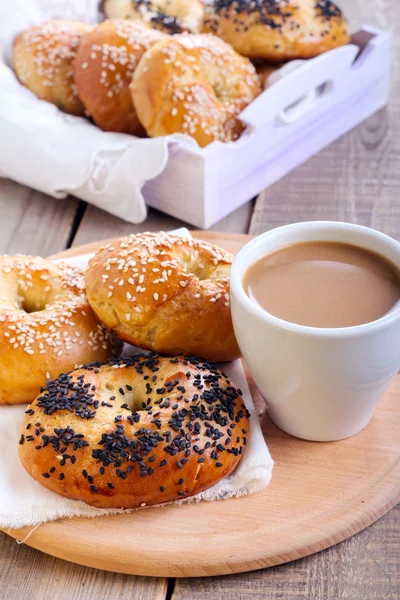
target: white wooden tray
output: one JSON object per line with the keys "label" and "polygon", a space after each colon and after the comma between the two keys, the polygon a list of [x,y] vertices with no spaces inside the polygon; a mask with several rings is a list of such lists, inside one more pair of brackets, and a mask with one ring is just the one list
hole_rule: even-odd
{"label": "white wooden tray", "polygon": [[144,194],[147,204],[199,227],[208,228],[262,191],[385,105],[388,99],[390,77],[391,35],[371,26],[364,26],[352,38],[352,43],[309,60],[265,90],[256,100],[243,111],[242,118],[248,125],[248,130],[237,142],[226,144],[215,142],[204,148],[189,149],[176,145],[171,150],[167,166],[161,175],[144,186]]}

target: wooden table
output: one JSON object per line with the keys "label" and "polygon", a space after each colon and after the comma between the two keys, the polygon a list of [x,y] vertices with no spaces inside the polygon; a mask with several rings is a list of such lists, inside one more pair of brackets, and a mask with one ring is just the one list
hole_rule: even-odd
{"label": "wooden table", "polygon": [[[17,545],[12,538],[0,532],[0,598],[7,600],[102,600],[108,598],[115,600],[230,600],[379,600],[398,600],[400,596],[400,510],[399,505],[373,526],[354,537],[326,551],[284,566],[246,574],[204,579],[165,580],[114,574],[78,566],[47,556],[24,545]],[[400,240],[400,42],[398,35],[400,24],[399,0],[343,0],[342,4],[354,28],[366,22],[394,32],[393,82],[390,106],[332,145],[250,203],[216,225],[215,230],[246,232],[254,235],[279,225],[297,221],[322,219],[347,221],[372,226]],[[63,201],[58,201],[9,181],[0,180],[0,253],[26,253],[46,255],[98,239],[139,231],[173,228],[183,223],[151,210],[148,219],[143,225],[133,226],[73,198]]]}

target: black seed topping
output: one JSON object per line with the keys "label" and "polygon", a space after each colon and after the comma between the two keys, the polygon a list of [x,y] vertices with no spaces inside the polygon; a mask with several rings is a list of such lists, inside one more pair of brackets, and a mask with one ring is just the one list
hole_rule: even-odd
{"label": "black seed topping", "polygon": [[165,491],[165,487],[164,486],[160,486],[160,488],[159,488],[161,492],[164,492]]}
{"label": "black seed topping", "polygon": [[[115,417],[115,422],[100,434],[90,451],[100,475],[105,476],[106,467],[112,470],[112,475],[124,480],[132,473],[132,478],[157,476],[157,468],[165,466],[171,459],[180,470],[188,463],[194,451],[200,465],[211,458],[218,461],[222,452],[228,452],[237,457],[244,451],[237,441],[238,447],[231,448],[232,430],[237,422],[242,434],[248,431],[242,428],[247,412],[239,392],[216,367],[194,357],[176,358],[169,359],[171,363],[178,365],[175,378],[173,374],[166,383],[158,374],[160,359],[155,353],[147,355],[136,355],[122,361],[111,361],[111,365],[117,365],[121,368],[133,367],[146,380],[146,396],[140,411],[131,412],[128,403],[122,404],[121,409],[129,412]],[[85,383],[85,373],[77,377],[70,373],[48,383],[37,402],[48,415],[60,410],[73,413],[81,418],[93,418],[100,403],[96,397],[91,383]],[[62,429],[54,429],[54,435],[45,435],[44,430],[38,421],[36,434],[44,446],[51,445],[55,452],[62,457],[59,464],[61,468],[69,459],[73,465],[80,456],[77,452],[89,445],[83,434],[78,434],[69,426]],[[98,487],[94,485],[93,477],[84,469],[81,474],[87,479],[92,491],[97,493]],[[133,391],[132,386],[121,382],[122,386],[119,390],[121,395]],[[190,369],[185,374],[186,387],[182,385],[182,364]],[[160,448],[169,458],[156,461]],[[197,388],[195,395],[186,391],[191,385]],[[181,487],[185,480],[181,476],[176,483]],[[116,405],[101,401],[102,406],[111,407]],[[106,483],[109,490],[114,489],[114,484]],[[26,436],[25,441],[33,440],[35,436]],[[189,494],[185,491],[180,491],[181,498]],[[167,422],[162,410],[168,410]],[[223,463],[215,461],[216,467],[222,467]],[[55,467],[51,467],[50,473],[55,473]],[[94,370],[90,365],[87,370]]]}
{"label": "black seed topping", "polygon": [[52,445],[55,452],[59,452],[63,454],[67,446],[71,445],[73,450],[79,449],[89,445],[85,439],[83,434],[76,434],[74,430],[68,425],[66,428],[59,428],[61,429],[54,428],[54,435],[50,436],[46,435],[42,435],[43,447],[47,446],[48,444]]}
{"label": "black seed topping", "polygon": [[[41,396],[37,400],[37,406],[44,409],[44,414],[50,415],[57,411],[64,410],[74,413],[83,419],[88,419],[94,417],[99,404],[98,400],[94,399],[94,394],[89,391],[90,384],[84,384],[84,375],[74,378],[72,373],[61,374],[57,379],[49,381]],[[33,412],[26,414],[33,414]]]}

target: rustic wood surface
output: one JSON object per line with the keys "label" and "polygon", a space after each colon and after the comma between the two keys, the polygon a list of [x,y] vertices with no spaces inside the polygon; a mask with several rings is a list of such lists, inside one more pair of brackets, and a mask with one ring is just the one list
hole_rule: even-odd
{"label": "rustic wood surface", "polygon": [[[39,550],[72,562],[111,571],[133,574],[172,577],[199,577],[245,572],[292,561],[330,547],[364,529],[400,501],[400,374],[381,401],[369,426],[357,435],[338,443],[305,442],[284,433],[273,424],[265,408],[265,402],[246,371],[264,435],[275,463],[272,482],[266,489],[249,496],[216,503],[205,502],[151,509],[137,513],[106,516],[99,519],[65,519],[47,523],[37,528],[27,527],[9,531],[10,535]],[[250,237],[241,234],[194,231],[192,235],[208,240],[235,254]],[[95,251],[102,242],[73,249],[74,256]],[[63,257],[67,253],[61,252],[56,257]],[[158,552],[168,547],[168,552]]]}
{"label": "rustic wood surface", "polygon": [[[48,600],[102,600],[108,598],[119,600],[205,600],[372,600],[397,600],[400,596],[400,510],[399,506],[368,529],[331,549],[287,565],[241,575],[201,579],[166,580],[117,575],[69,564],[21,545],[5,534],[0,534],[0,597],[5,600]],[[215,226],[215,230],[257,233],[288,222],[321,219],[344,220],[373,226],[400,239],[400,169],[400,13],[398,0],[341,0],[353,29],[366,22],[391,31],[394,35],[392,92],[389,108],[382,111],[336,142],[258,197],[254,207],[251,203]],[[73,199],[63,202],[54,200],[17,184],[0,180],[0,252],[14,253],[18,252],[47,255],[72,246],[133,231],[175,227],[179,222],[152,210],[145,224],[134,227]]]}

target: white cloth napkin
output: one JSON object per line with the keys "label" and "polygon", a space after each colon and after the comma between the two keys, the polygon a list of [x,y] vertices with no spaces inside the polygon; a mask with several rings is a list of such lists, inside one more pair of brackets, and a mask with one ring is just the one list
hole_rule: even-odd
{"label": "white cloth napkin", "polygon": [[[177,143],[193,148],[198,144],[189,136],[179,134],[151,139],[140,139],[129,135],[103,132],[85,119],[65,114],[49,103],[40,100],[31,92],[19,83],[12,69],[12,44],[17,35],[32,25],[54,18],[74,18],[96,23],[100,17],[98,10],[99,0],[0,0],[0,176],[6,177],[60,199],[72,194],[129,222],[140,223],[144,221],[147,214],[145,202],[141,190],[144,184],[158,176],[166,167],[169,153]],[[269,76],[267,85],[271,85],[292,68],[287,66]]]}
{"label": "white cloth napkin", "polygon": [[178,134],[154,139],[140,139],[129,135],[104,132],[84,119],[63,113],[50,103],[37,99],[33,93],[19,84],[12,69],[11,52],[13,41],[18,34],[32,25],[53,18],[76,18],[92,22],[98,21],[98,0],[0,0],[0,176],[9,178],[58,198],[65,198],[68,194],[72,194],[132,223],[141,223],[146,217],[146,208],[141,189],[146,182],[158,176],[167,164],[169,147],[178,141],[191,147],[196,146],[195,141],[188,136]]}
{"label": "white cloth napkin", "polygon": [[[29,525],[38,525],[44,522],[61,518],[77,516],[93,517],[125,511],[113,509],[97,509],[82,502],[66,499],[44,488],[26,472],[19,460],[18,451],[18,443],[21,433],[21,425],[27,405],[0,406],[0,528],[18,528]],[[241,359],[220,366],[232,381],[243,393],[243,399],[250,413],[250,431],[245,451],[241,460],[234,472],[216,485],[193,497],[177,502],[179,503],[203,500],[211,501],[254,493],[268,485],[272,474],[273,462],[264,439],[243,368]],[[88,254],[65,261],[85,269],[88,261],[92,255]],[[191,235],[184,228],[175,232],[184,235]]]}

